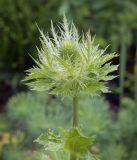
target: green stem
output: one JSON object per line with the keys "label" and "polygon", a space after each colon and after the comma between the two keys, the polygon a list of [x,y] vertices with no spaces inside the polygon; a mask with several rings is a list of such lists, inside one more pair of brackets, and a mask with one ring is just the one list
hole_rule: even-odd
{"label": "green stem", "polygon": [[[79,97],[75,96],[73,98],[73,127],[77,127],[78,125],[78,98]],[[73,154],[71,152],[70,159],[71,160],[77,160],[77,157]]]}
{"label": "green stem", "polygon": [[73,98],[73,127],[79,126],[78,125],[78,98],[79,97],[75,96]]}
{"label": "green stem", "polygon": [[135,79],[135,88],[134,92],[135,96],[135,102],[137,102],[137,45],[136,48],[135,61],[134,71]]}
{"label": "green stem", "polygon": [[70,156],[70,160],[77,160],[77,157],[75,155],[71,154]]}
{"label": "green stem", "polygon": [[126,56],[127,52],[127,49],[126,44],[124,40],[125,30],[126,29],[122,28],[121,35],[121,44],[120,59],[120,107],[122,104],[122,99],[124,96],[124,84],[126,72],[126,66],[127,54]]}

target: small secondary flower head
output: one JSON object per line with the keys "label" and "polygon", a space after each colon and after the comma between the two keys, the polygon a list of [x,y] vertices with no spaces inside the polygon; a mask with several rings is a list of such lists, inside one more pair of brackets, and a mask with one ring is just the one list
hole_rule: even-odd
{"label": "small secondary flower head", "polygon": [[108,92],[108,88],[105,85],[105,81],[112,80],[116,76],[107,75],[117,69],[118,65],[112,65],[110,60],[118,55],[114,53],[109,54],[105,54],[106,48],[103,50],[99,49],[99,45],[94,45],[94,37],[92,40],[91,37],[90,32],[88,32],[84,35],[80,36],[74,24],[69,25],[65,16],[62,22],[58,27],[59,32],[57,34],[51,22],[51,31],[52,35],[51,38],[47,35],[45,36],[42,31],[40,31],[41,35],[40,39],[42,46],[39,50],[37,47],[38,55],[38,60],[33,60],[36,62],[36,66],[28,70],[27,69],[27,74],[25,80],[32,90],[43,91],[48,91],[52,94],[60,94],[66,96],[71,96],[78,95],[83,93],[85,94],[92,95],[97,94],[103,92]]}

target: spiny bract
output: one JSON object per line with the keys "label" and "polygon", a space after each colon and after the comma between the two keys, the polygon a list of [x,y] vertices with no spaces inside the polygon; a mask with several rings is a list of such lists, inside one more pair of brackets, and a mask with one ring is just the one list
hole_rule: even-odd
{"label": "spiny bract", "polygon": [[63,21],[58,27],[59,34],[58,32],[57,34],[51,22],[51,27],[52,39],[47,35],[45,36],[42,31],[40,31],[41,35],[40,39],[42,46],[38,51],[38,55],[39,59],[35,61],[37,66],[27,70],[27,75],[25,80],[31,89],[39,91],[48,91],[52,94],[60,94],[66,96],[72,96],[77,95],[83,93],[92,95],[97,94],[103,92],[108,92],[108,88],[105,85],[105,81],[111,80],[116,76],[107,75],[111,72],[115,71],[118,66],[116,65],[112,65],[109,61],[118,55],[114,53],[108,54],[104,54],[107,48],[103,50],[99,49],[99,45],[94,45],[94,37],[92,40],[91,37],[90,32],[88,32],[84,35],[80,36],[74,24],[68,25],[67,19],[64,16]]}

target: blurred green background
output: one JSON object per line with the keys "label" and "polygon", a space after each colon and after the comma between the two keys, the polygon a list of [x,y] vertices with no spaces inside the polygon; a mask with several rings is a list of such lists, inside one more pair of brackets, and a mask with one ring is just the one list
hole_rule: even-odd
{"label": "blurred green background", "polygon": [[24,75],[24,70],[29,68],[34,64],[30,56],[37,57],[36,46],[40,46],[39,41],[40,34],[36,25],[45,32],[50,32],[50,28],[51,18],[55,25],[61,19],[65,12],[69,21],[73,20],[80,32],[86,32],[89,28],[93,36],[96,35],[96,43],[99,43],[102,48],[110,44],[108,51],[119,53],[119,57],[114,59],[113,64],[121,64],[118,71],[119,77],[108,83],[113,93],[106,94],[99,98],[84,97],[80,104],[80,118],[81,126],[86,134],[92,135],[96,135],[95,145],[91,149],[95,154],[100,155],[102,160],[137,160],[137,1],[135,0],[0,0],[0,160],[40,160],[39,154],[36,151],[40,148],[33,141],[41,132],[51,128],[55,131],[57,127],[69,127],[71,124],[71,100],[66,98],[62,100],[61,97],[50,96],[45,93],[32,93],[20,82]]}

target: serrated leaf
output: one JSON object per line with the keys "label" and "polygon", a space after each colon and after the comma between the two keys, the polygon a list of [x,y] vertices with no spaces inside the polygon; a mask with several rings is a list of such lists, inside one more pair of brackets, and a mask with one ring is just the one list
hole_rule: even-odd
{"label": "serrated leaf", "polygon": [[88,152],[88,148],[93,142],[93,137],[87,137],[82,134],[78,128],[72,128],[69,130],[60,130],[59,134],[57,135],[50,131],[44,134],[43,134],[39,137],[35,141],[44,146],[44,149],[47,151],[53,152],[60,151],[69,151],[69,152],[74,154],[80,157],[86,155]]}
{"label": "serrated leaf", "polygon": [[104,53],[101,57],[101,65],[102,65],[114,58],[118,56],[116,53],[110,53],[112,54],[108,54],[104,55]]}
{"label": "serrated leaf", "polygon": [[54,88],[54,83],[52,81],[45,79],[40,79],[36,81],[35,81],[28,83],[30,82],[26,83],[30,88],[32,90],[43,91],[47,91],[51,89],[53,86]]}
{"label": "serrated leaf", "polygon": [[47,151],[57,151],[63,148],[63,139],[62,141],[61,137],[56,136],[53,134],[54,133],[50,131],[46,133],[39,136],[35,141],[44,146],[44,149]]}
{"label": "serrated leaf", "polygon": [[93,138],[91,137],[87,137],[80,133],[81,132],[77,129],[79,128],[73,128],[68,132],[68,136],[66,142],[65,140],[64,148],[70,151],[70,152],[79,156],[82,156],[86,154],[88,150],[89,145],[91,145],[93,141]]}

